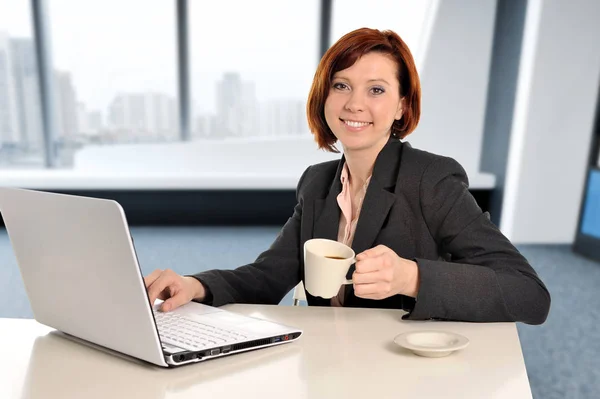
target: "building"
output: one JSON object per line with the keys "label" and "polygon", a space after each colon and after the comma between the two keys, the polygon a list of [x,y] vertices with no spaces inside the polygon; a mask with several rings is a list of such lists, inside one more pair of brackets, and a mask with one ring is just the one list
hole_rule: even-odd
{"label": "building", "polygon": [[221,81],[217,82],[216,98],[217,108],[215,137],[246,137],[259,136],[258,127],[258,106],[256,98],[255,87],[254,82],[243,82],[238,73],[225,73]]}
{"label": "building", "polygon": [[123,139],[142,140],[159,138],[166,139],[173,139],[177,137],[177,108],[175,99],[165,94],[150,92],[144,93],[124,93],[118,94],[109,106],[109,114],[108,121],[110,130],[118,135]]}
{"label": "building", "polygon": [[13,55],[13,69],[18,111],[18,127],[21,145],[25,150],[37,152],[43,150],[44,141],[42,127],[42,119],[40,95],[40,91],[37,72],[37,63],[35,50],[33,40],[28,38],[16,38],[11,40],[11,48]]}
{"label": "building", "polygon": [[77,98],[74,86],[73,85],[71,73],[59,71],[55,71],[54,75],[55,81],[55,97],[57,124],[57,140],[68,141],[74,141],[76,137],[79,133],[78,129],[79,125],[78,119]]}
{"label": "building", "polygon": [[260,136],[290,136],[307,134],[308,130],[306,115],[306,104],[304,100],[294,99],[274,99],[261,103],[260,114]]}
{"label": "building", "polygon": [[0,32],[0,141],[4,147],[15,147],[20,144],[19,127],[19,116],[20,110],[18,106],[17,86],[14,77],[14,65],[12,48],[9,36],[5,33]]}

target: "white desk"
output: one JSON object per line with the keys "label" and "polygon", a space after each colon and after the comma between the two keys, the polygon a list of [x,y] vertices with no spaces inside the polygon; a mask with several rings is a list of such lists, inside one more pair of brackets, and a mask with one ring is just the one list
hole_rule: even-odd
{"label": "white desk", "polygon": [[[0,319],[0,337],[3,343],[0,349],[0,399],[71,398],[300,398],[487,398],[532,398],[516,328],[513,323],[482,324],[401,321],[402,312],[390,310],[242,305],[228,305],[227,309],[245,314],[283,322],[304,329],[304,334],[298,342],[216,359],[174,369],[164,369],[107,353],[72,341],[33,320],[17,319]],[[394,345],[392,339],[399,333],[419,329],[436,329],[453,331],[467,336],[471,342],[467,348],[444,358],[421,358]]]}

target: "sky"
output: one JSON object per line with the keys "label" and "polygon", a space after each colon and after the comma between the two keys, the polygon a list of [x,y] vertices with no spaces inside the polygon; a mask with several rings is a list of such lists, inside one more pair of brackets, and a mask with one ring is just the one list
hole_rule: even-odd
{"label": "sky", "polygon": [[[319,0],[290,1],[270,0],[222,0],[210,3],[198,0],[189,0],[189,30],[191,73],[191,91],[195,112],[214,112],[215,84],[225,72],[238,72],[244,81],[254,81],[258,100],[263,101],[284,98],[306,99],[318,60]],[[176,96],[176,56],[175,1],[159,0],[46,0],[50,22],[52,60],[56,70],[71,71],[78,98],[91,109],[104,110],[118,92],[157,91]],[[417,52],[430,1],[423,0],[370,0],[368,8],[362,0],[336,0],[333,7],[332,42],[351,30],[364,26],[394,30],[402,36],[414,53]],[[7,31],[11,37],[31,37],[30,0],[0,0],[0,31]]]}

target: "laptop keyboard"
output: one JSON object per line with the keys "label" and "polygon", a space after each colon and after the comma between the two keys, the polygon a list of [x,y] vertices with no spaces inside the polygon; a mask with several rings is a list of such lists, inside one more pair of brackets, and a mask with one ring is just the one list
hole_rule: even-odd
{"label": "laptop keyboard", "polygon": [[217,327],[213,325],[204,324],[181,316],[175,313],[155,311],[154,314],[157,325],[160,338],[163,343],[173,345],[187,350],[191,350],[195,351],[218,346],[237,342],[249,339],[249,337],[240,332]]}

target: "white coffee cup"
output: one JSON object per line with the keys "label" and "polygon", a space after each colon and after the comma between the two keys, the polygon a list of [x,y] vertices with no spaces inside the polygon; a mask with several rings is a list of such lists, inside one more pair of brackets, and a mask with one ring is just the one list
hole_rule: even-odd
{"label": "white coffee cup", "polygon": [[353,250],[345,244],[335,241],[327,239],[310,239],[305,242],[304,247],[305,287],[308,292],[312,295],[324,298],[331,298],[337,295],[342,284],[353,284],[353,280],[347,280],[346,275],[351,265],[355,263],[355,254]]}

